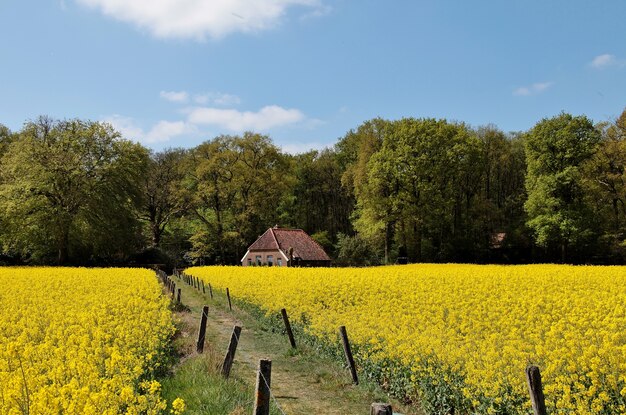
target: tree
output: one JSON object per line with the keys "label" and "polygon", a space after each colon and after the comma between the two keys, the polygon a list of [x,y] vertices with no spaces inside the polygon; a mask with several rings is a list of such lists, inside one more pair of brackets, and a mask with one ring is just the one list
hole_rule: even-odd
{"label": "tree", "polygon": [[449,123],[443,120],[406,118],[393,122],[376,119],[366,123],[354,132],[350,132],[338,146],[349,163],[343,178],[345,184],[351,185],[356,199],[356,209],[354,215],[354,226],[360,236],[372,246],[379,246],[386,264],[396,255],[407,256],[414,261],[451,259],[464,242],[469,247],[468,238],[473,206],[480,189],[482,171],[475,166],[480,166],[480,142],[464,125]]}
{"label": "tree", "polygon": [[379,265],[380,261],[368,242],[362,239],[359,235],[350,236],[340,233],[337,236],[337,241],[335,249],[337,255],[336,264],[342,266],[372,266]]}
{"label": "tree", "polygon": [[289,184],[288,165],[277,147],[273,145],[269,137],[248,132],[241,136],[219,136],[212,140],[201,144],[190,152],[188,175],[186,186],[192,210],[199,223],[192,237],[195,259],[207,258],[211,261],[219,263],[236,263],[243,252],[244,248],[269,226],[277,223],[279,216],[278,208]]}
{"label": "tree", "polygon": [[199,258],[211,256],[219,263],[225,263],[226,249],[224,235],[225,224],[229,219],[227,215],[236,195],[236,191],[232,183],[236,174],[236,166],[239,156],[234,148],[233,136],[219,136],[212,140],[201,144],[190,152],[187,183],[186,189],[194,216],[200,221],[201,225],[192,237],[191,241],[194,246],[194,257]]}
{"label": "tree", "polygon": [[494,126],[489,125],[479,128],[473,132],[477,139],[477,146],[462,166],[456,202],[455,227],[457,231],[455,261],[483,261],[504,260],[493,255],[503,254],[503,249],[496,251],[491,250],[493,236],[504,232],[506,245],[510,248],[527,248],[528,243],[521,236],[525,231],[525,214],[523,207],[526,196],[524,184],[526,169],[522,134],[505,134]]}
{"label": "tree", "polygon": [[245,132],[242,137],[236,137],[234,141],[234,148],[238,155],[237,168],[233,183],[236,193],[232,210],[236,222],[233,236],[238,239],[238,245],[235,253],[238,260],[245,252],[245,248],[269,227],[278,224],[280,215],[279,208],[293,183],[293,176],[289,169],[290,166],[287,159],[273,143],[268,136],[249,132]]}
{"label": "tree", "polygon": [[[3,156],[8,146],[12,140],[13,136],[9,128],[1,124],[0,125],[0,165],[1,165]],[[3,240],[3,235],[7,226],[4,222],[6,214],[0,211],[0,248],[4,245]],[[0,185],[2,178],[0,174]],[[1,172],[1,166],[0,170]]]}
{"label": "tree", "polygon": [[5,248],[15,249],[36,262],[52,257],[51,248],[56,247],[56,261],[61,265],[68,263],[72,248],[85,255],[98,256],[102,254],[110,255],[127,251],[129,243],[135,240],[134,210],[140,201],[140,178],[145,172],[147,153],[142,146],[120,139],[118,134],[110,125],[77,119],[58,121],[44,116],[34,121],[28,122],[4,154],[0,168],[0,204],[6,215],[10,239]]}
{"label": "tree", "polygon": [[590,120],[584,116],[575,117],[564,112],[555,117],[541,120],[525,137],[525,147],[527,164],[526,185],[528,197],[524,207],[528,215],[528,225],[534,233],[535,242],[540,246],[548,248],[556,247],[560,248],[560,257],[563,262],[567,259],[568,251],[574,248],[581,248],[594,234],[594,222],[590,207],[585,201],[584,189],[582,183],[581,166],[592,157],[600,140],[600,136]]}
{"label": "tree", "polygon": [[326,232],[328,238],[332,241],[336,240],[336,236],[339,232],[346,233],[351,231],[350,215],[353,209],[354,201],[346,187],[342,186],[341,179],[344,172],[339,163],[336,151],[326,149],[321,151],[313,151],[293,156],[291,169],[294,176],[294,184],[290,191],[289,206],[283,208],[283,223],[302,228],[308,233]]}
{"label": "tree", "polygon": [[585,187],[589,194],[589,201],[597,215],[601,220],[602,237],[608,245],[610,251],[624,255],[624,242],[626,238],[626,109],[614,122],[604,122],[597,126],[601,134],[601,140],[596,151],[593,156],[584,166],[583,171]]}
{"label": "tree", "polygon": [[2,124],[0,124],[0,159],[8,146],[13,139],[13,135],[9,128],[5,126]]}
{"label": "tree", "polygon": [[[443,260],[449,258],[454,250],[455,234],[461,234],[459,208],[458,204],[465,202],[458,197],[465,197],[469,201],[476,190],[468,187],[468,182],[474,186],[475,180],[468,180],[463,176],[472,170],[478,151],[478,144],[476,139],[464,125],[449,123],[445,120],[425,119],[403,119],[394,123],[385,139],[382,149],[370,162],[373,174],[379,168],[387,169],[389,173],[381,177],[382,181],[394,184],[397,190],[391,195],[390,199],[398,219],[398,245],[407,251],[411,260],[423,261],[424,253],[430,260]],[[425,252],[423,244],[425,241],[430,249]]]}
{"label": "tree", "polygon": [[338,162],[343,171],[341,180],[343,188],[347,191],[349,197],[354,199],[354,209],[352,213],[353,226],[360,234],[359,238],[363,240],[375,251],[380,251],[386,262],[388,261],[393,228],[392,218],[389,211],[386,220],[379,218],[376,210],[371,208],[367,201],[381,200],[384,196],[385,189],[378,189],[369,185],[368,172],[368,164],[372,156],[378,152],[383,143],[386,130],[390,122],[379,117],[365,122],[355,130],[351,130],[339,141],[335,147]]}
{"label": "tree", "polygon": [[148,223],[150,235],[150,247],[159,248],[162,236],[167,226],[173,218],[186,210],[188,204],[185,196],[178,190],[184,177],[183,160],[185,156],[185,151],[180,149],[168,149],[151,155],[148,167],[148,172],[143,180],[144,198],[140,218]]}

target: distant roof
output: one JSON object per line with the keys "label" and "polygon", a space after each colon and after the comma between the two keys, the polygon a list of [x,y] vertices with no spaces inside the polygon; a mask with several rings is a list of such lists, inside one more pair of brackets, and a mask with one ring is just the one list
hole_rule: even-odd
{"label": "distant roof", "polygon": [[262,235],[248,248],[250,251],[259,250],[280,250],[288,257],[290,248],[293,248],[293,258],[298,257],[306,261],[310,260],[317,261],[329,261],[330,257],[326,253],[319,243],[310,237],[307,233],[300,229],[291,229],[274,227],[269,229]]}

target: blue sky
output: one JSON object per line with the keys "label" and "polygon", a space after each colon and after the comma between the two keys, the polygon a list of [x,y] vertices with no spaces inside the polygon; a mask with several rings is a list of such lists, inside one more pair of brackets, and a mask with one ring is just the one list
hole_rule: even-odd
{"label": "blue sky", "polygon": [[52,0],[40,1],[0,0],[0,122],[17,131],[26,120],[45,114],[58,118],[80,118],[110,122],[127,137],[157,150],[168,147],[190,147],[221,134],[238,134],[247,129],[267,134],[286,151],[295,152],[332,145],[349,130],[370,118],[433,117],[465,122],[473,126],[494,124],[505,131],[529,130],[538,120],[564,111],[602,121],[618,116],[626,105],[626,2],[622,0],[511,0],[507,1],[395,0],[81,0]]}

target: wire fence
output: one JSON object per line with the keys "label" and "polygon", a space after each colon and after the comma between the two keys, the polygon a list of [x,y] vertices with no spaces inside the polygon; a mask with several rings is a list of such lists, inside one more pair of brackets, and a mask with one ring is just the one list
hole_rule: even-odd
{"label": "wire fence", "polygon": [[[254,415],[269,415],[269,407],[271,402],[280,414],[287,415],[284,408],[280,404],[276,395],[271,387],[271,361],[267,360],[259,360],[259,367],[255,372],[257,380],[254,408]],[[160,278],[174,301],[175,285],[173,278],[174,277],[192,287],[202,295],[206,295],[204,281],[200,281],[197,277],[190,275],[175,269],[171,277],[162,271],[157,271],[157,274]],[[223,375],[227,377],[234,358],[235,351],[241,340],[241,328],[236,326],[235,327],[232,334],[236,341],[233,349],[232,338],[222,368],[227,364],[229,365],[228,369],[226,373],[222,370]],[[348,365],[351,369],[354,384],[358,384],[354,362],[351,358],[350,348],[345,330],[345,327],[341,326],[340,331],[343,341],[344,350],[347,350],[346,355],[348,359]],[[281,310],[288,333],[290,328],[285,309]],[[391,406],[384,404],[372,404],[372,413],[381,414],[388,412],[374,412],[374,405],[385,405],[391,414]],[[263,362],[269,363],[269,370],[266,377],[263,368]],[[232,311],[232,306],[230,297],[230,293],[227,288],[227,294],[229,306],[229,310]],[[267,391],[270,399],[266,401],[262,399],[264,395],[262,388]],[[208,283],[209,287],[210,298],[213,299],[212,285]],[[180,288],[175,302],[180,303]],[[292,347],[296,346],[291,334],[290,339]],[[203,319],[205,317],[203,308]],[[202,332],[202,323],[200,329]]]}
{"label": "wire fence", "polygon": [[[282,415],[287,415],[283,409],[280,405],[275,395],[272,391],[272,389],[270,385],[271,382],[267,379],[263,373],[260,368],[256,371],[258,376],[263,381],[275,406]],[[236,336],[238,345],[240,342],[240,335],[238,335],[234,330],[233,333]]]}

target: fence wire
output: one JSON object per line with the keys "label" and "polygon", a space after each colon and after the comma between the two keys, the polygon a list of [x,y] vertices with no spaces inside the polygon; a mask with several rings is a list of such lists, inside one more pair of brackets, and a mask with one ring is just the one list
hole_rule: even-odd
{"label": "fence wire", "polygon": [[[271,398],[275,406],[282,415],[287,415],[286,413],[280,405],[270,386],[270,384],[266,378],[260,370],[255,371],[255,373],[258,373],[268,390]],[[184,279],[187,284],[191,286],[193,284],[189,284],[188,277],[184,272],[176,272],[171,276],[176,276],[180,280]],[[167,279],[167,274],[159,270],[157,273],[165,282]],[[235,335],[237,342],[238,347],[240,342],[240,337],[233,329],[233,334]],[[203,294],[207,294],[204,291]]]}
{"label": "fence wire", "polygon": [[[255,372],[259,374],[266,386],[269,392],[270,396],[276,407],[282,415],[287,415],[279,404],[272,390],[268,381],[261,371],[259,369]],[[235,336],[237,340],[237,344],[239,345],[240,341],[240,336],[237,335],[235,331],[232,332]]]}

